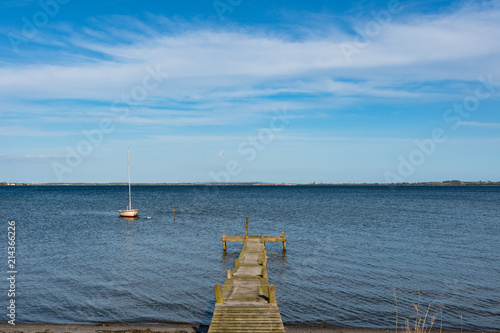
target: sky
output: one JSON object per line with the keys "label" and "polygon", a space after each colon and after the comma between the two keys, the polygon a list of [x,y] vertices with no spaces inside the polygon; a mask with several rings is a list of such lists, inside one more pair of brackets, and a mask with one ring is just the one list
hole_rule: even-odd
{"label": "sky", "polygon": [[471,181],[500,181],[500,1],[327,1],[195,0],[189,1],[3,0],[0,6],[0,181],[40,183],[49,182],[127,182],[127,149],[130,149],[132,182],[205,182],[340,183],[441,181],[455,179]]}

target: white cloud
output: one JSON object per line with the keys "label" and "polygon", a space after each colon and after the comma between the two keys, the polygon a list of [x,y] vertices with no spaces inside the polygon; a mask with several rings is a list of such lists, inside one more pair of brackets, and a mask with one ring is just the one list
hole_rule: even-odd
{"label": "white cloud", "polygon": [[35,155],[23,154],[25,155],[19,154],[0,154],[0,159],[22,160],[53,160],[64,159],[65,157],[66,156],[58,155]]}
{"label": "white cloud", "polygon": [[56,131],[58,132],[47,130],[39,130],[26,126],[0,126],[0,136],[13,137],[55,137],[75,134],[79,134],[78,133],[66,131]]}

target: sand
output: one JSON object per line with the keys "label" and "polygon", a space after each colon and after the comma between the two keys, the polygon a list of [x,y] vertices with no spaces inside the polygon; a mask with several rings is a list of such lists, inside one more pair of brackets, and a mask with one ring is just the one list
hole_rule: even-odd
{"label": "sand", "polygon": [[[31,333],[65,333],[69,332],[82,333],[160,333],[204,333],[208,332],[208,326],[203,326],[188,324],[56,324],[18,323],[14,326],[7,323],[0,323],[0,333],[16,332]],[[318,326],[294,325],[285,325],[286,332],[295,333],[390,333],[396,333],[395,330],[356,328],[334,328]],[[478,333],[471,331],[452,331],[444,330],[441,332],[450,333]],[[438,329],[433,332],[439,332]]]}

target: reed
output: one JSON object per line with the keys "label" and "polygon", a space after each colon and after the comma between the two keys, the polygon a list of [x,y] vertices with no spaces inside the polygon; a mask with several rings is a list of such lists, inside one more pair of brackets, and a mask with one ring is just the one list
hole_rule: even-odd
{"label": "reed", "polygon": [[[421,308],[420,299],[420,292],[418,292],[419,297],[417,304],[412,304],[416,312],[415,319],[411,320],[405,317],[404,324],[402,328],[402,333],[429,333],[432,331],[437,315],[437,311],[431,316],[429,316],[429,311],[430,313],[432,303],[429,304],[425,310],[425,315]],[[397,333],[399,328],[398,325],[399,316],[398,311],[398,302],[395,290],[393,287],[393,293],[396,303],[395,307],[396,311],[396,333]],[[442,319],[441,322],[441,327],[439,331],[442,332]]]}

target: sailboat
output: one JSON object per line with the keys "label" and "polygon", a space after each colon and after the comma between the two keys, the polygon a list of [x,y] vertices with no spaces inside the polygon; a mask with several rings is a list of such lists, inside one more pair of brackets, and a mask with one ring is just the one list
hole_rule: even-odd
{"label": "sailboat", "polygon": [[128,149],[128,176],[129,196],[129,200],[128,205],[126,210],[119,210],[119,213],[120,217],[137,217],[139,212],[139,209],[132,209],[131,202],[131,192],[130,173],[130,154]]}

